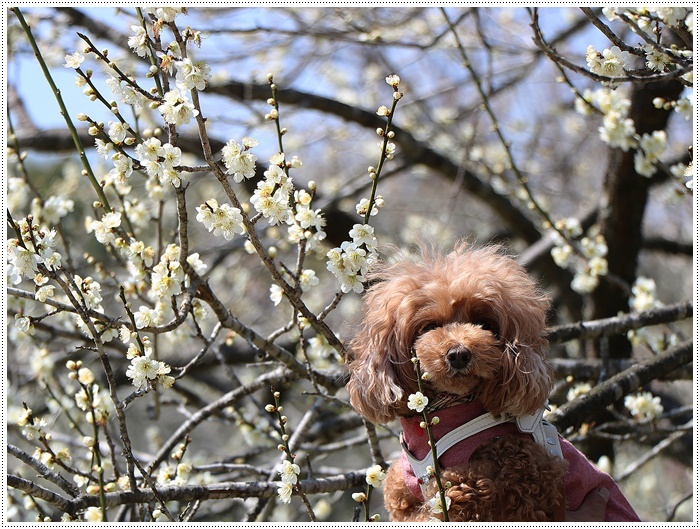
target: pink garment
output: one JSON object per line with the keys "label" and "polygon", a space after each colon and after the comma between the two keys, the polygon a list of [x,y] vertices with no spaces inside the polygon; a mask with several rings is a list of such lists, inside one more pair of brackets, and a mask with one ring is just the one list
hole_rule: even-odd
{"label": "pink garment", "polygon": [[[640,520],[612,478],[594,465],[568,441],[560,437],[560,441],[563,454],[569,465],[565,476],[566,506],[568,510],[577,510],[585,497],[590,491],[602,487],[607,488],[610,493],[606,511],[606,522],[639,522]],[[524,434],[519,432],[515,423],[504,423],[474,435],[447,450],[439,460],[443,468],[464,464],[481,444],[492,438],[507,435],[517,435],[532,438],[530,434]],[[436,441],[455,428],[487,412],[478,401],[471,401],[431,413],[428,417],[439,416],[440,422],[432,427],[433,435]],[[427,431],[419,426],[423,417],[401,418],[404,442],[414,457],[421,459],[429,452]],[[406,456],[402,454],[400,462],[406,484],[412,494],[418,498],[423,498],[420,484]]]}

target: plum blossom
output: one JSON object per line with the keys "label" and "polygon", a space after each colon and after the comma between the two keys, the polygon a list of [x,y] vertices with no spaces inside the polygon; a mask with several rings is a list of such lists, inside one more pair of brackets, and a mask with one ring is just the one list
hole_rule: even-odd
{"label": "plum blossom", "polygon": [[133,173],[133,161],[131,158],[120,153],[115,153],[112,157],[113,167],[109,172],[109,176],[112,180],[114,182],[119,185],[127,185],[127,180]]}
{"label": "plum blossom", "polygon": [[113,243],[116,239],[116,229],[120,227],[121,223],[121,212],[109,212],[104,215],[100,221],[92,220],[87,222],[87,228],[88,232],[94,232],[96,239],[101,243],[106,245]]}
{"label": "plum blossom", "polygon": [[624,400],[624,404],[636,420],[645,421],[651,421],[658,417],[664,410],[660,397],[654,396],[649,392],[641,392],[635,395],[627,395]]}
{"label": "plum blossom", "polygon": [[234,140],[230,140],[222,149],[222,158],[226,169],[226,173],[233,176],[234,182],[239,183],[245,178],[248,179],[255,176],[255,163],[257,160],[257,156],[248,150],[259,143],[251,138],[244,138],[241,145]]}
{"label": "plum blossom", "polygon": [[55,224],[59,222],[61,218],[62,218],[74,210],[74,206],[75,204],[73,200],[63,198],[59,196],[50,196],[45,200],[41,209],[41,215],[45,222],[49,224]]}
{"label": "plum blossom", "polygon": [[622,51],[617,45],[605,50],[601,53],[597,52],[593,46],[589,45],[586,52],[586,60],[591,72],[602,76],[611,77],[620,77],[625,75],[625,70],[630,68],[631,61],[630,52]]}
{"label": "plum blossom", "polygon": [[10,279],[10,284],[17,285],[25,278],[34,278],[38,271],[38,264],[42,262],[41,258],[35,253],[28,250],[20,245],[18,239],[10,239],[8,242],[8,268],[7,272]]}
{"label": "plum blossom", "polygon": [[222,235],[226,240],[231,240],[237,233],[241,234],[245,232],[243,224],[243,218],[239,209],[227,204],[219,205],[216,199],[211,199],[196,208],[198,213],[196,219],[203,224],[209,232],[212,232],[216,236]]}
{"label": "plum blossom", "polygon": [[19,314],[15,314],[15,326],[18,331],[26,335],[30,335],[30,336],[35,334],[35,328],[32,322],[31,318],[22,315],[18,313]]}
{"label": "plum blossom", "polygon": [[65,60],[64,67],[70,69],[76,69],[80,67],[85,58],[80,52],[76,52],[72,54],[65,56]]}
{"label": "plum blossom", "polygon": [[634,284],[632,287],[632,296],[629,301],[630,307],[636,312],[640,312],[652,309],[659,306],[660,302],[656,298],[656,285],[653,279],[640,276],[636,279]]}
{"label": "plum blossom", "polygon": [[182,283],[184,279],[184,272],[178,261],[170,261],[166,259],[161,259],[161,262],[154,266],[151,278],[151,290],[156,297],[160,299],[169,297],[180,294],[182,290]]}
{"label": "plum blossom", "polygon": [[160,140],[154,137],[146,140],[135,147],[134,152],[139,162],[143,164],[147,161],[157,161],[163,155],[164,151]]}
{"label": "plum blossom", "polygon": [[286,459],[279,467],[278,469],[282,482],[286,484],[294,485],[297,483],[300,472],[301,471],[299,466],[293,463]]}
{"label": "plum blossom", "polygon": [[178,89],[174,89],[167,92],[163,98],[163,102],[158,108],[166,123],[174,125],[183,125],[189,123],[191,119],[199,115],[199,111],[194,106],[187,96],[186,93]]}
{"label": "plum blossom", "polygon": [[148,327],[157,326],[161,319],[159,311],[155,309],[150,309],[145,306],[141,306],[138,311],[134,314],[134,318],[137,330]]}
{"label": "plum blossom", "polygon": [[420,392],[417,392],[408,396],[408,408],[417,412],[421,414],[428,404],[428,398]]}
{"label": "plum blossom", "polygon": [[360,246],[364,245],[369,251],[374,251],[378,243],[376,238],[374,235],[374,229],[371,225],[365,224],[355,224],[349,233],[355,245]]}
{"label": "plum blossom", "polygon": [[182,90],[193,90],[191,89],[203,90],[210,79],[210,68],[204,61],[193,61],[189,58],[184,59],[176,62],[176,86]]}
{"label": "plum blossom", "polygon": [[293,485],[289,483],[282,483],[278,488],[278,499],[283,503],[287,504],[291,502],[291,498],[293,491]]}
{"label": "plum blossom", "polygon": [[366,472],[366,483],[371,486],[376,488],[381,486],[383,481],[386,477],[386,473],[380,465],[374,465],[368,468]]}
{"label": "plum blossom", "polygon": [[152,384],[168,388],[172,386],[174,382],[174,378],[168,375],[171,368],[161,361],[158,361],[147,355],[133,358],[126,372],[126,376],[132,380],[132,384],[139,390],[145,389]]}
{"label": "plum blossom", "polygon": [[108,136],[112,142],[118,144],[124,142],[127,136],[129,128],[127,124],[120,122],[109,122]]}
{"label": "plum blossom", "polygon": [[599,128],[600,139],[612,147],[618,147],[626,153],[634,144],[634,140],[635,128],[632,119],[624,117],[616,112],[610,112],[603,117],[603,126]]}
{"label": "plum blossom", "polygon": [[148,54],[148,35],[145,29],[139,25],[132,25],[131,29],[133,33],[128,40],[128,46],[140,57],[146,57]]}
{"label": "plum blossom", "polygon": [[587,294],[593,292],[597,287],[599,283],[598,275],[592,273],[590,269],[588,270],[581,270],[576,273],[571,283],[571,288],[575,291],[581,294]]}
{"label": "plum blossom", "polygon": [[339,248],[334,248],[327,252],[327,269],[333,273],[341,284],[341,290],[346,293],[352,291],[360,294],[364,289],[364,276],[377,258],[376,253],[360,247],[354,242],[344,241]]}
{"label": "plum blossom", "polygon": [[264,174],[265,179],[258,182],[257,187],[250,200],[257,211],[267,218],[270,225],[274,225],[284,223],[293,217],[290,201],[290,197],[293,187],[292,179],[288,177],[284,171],[278,165],[272,164]]}
{"label": "plum blossom", "polygon": [[[439,491],[429,500],[429,504],[433,514],[443,514],[443,508],[442,501],[440,495]],[[449,511],[451,504],[451,498],[445,496],[445,503],[448,510]]]}

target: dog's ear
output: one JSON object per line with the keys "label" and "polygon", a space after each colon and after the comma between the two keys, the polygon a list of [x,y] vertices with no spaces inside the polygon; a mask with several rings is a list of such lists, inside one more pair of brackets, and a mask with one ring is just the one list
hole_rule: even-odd
{"label": "dog's ear", "polygon": [[[350,379],[346,387],[350,397],[350,402],[357,412],[373,423],[381,424],[389,422],[395,419],[401,409],[405,407],[404,400],[404,393],[398,382],[388,351],[382,351],[367,349],[361,352],[355,349],[356,357],[350,364]],[[357,347],[357,339],[354,346]]]}
{"label": "dog's ear", "polygon": [[534,412],[544,405],[552,389],[552,375],[551,368],[546,360],[544,352],[547,343],[543,341],[535,345],[507,342],[501,360],[502,373],[500,377],[495,377],[479,386],[477,393],[480,401],[488,411],[495,415],[503,414],[516,417],[529,414]]}
{"label": "dog's ear", "polygon": [[[417,384],[410,381],[413,374],[413,365],[410,360],[411,317],[406,317],[400,308],[409,287],[402,288],[403,281],[395,277],[387,278],[388,268],[376,276],[381,280],[370,288],[364,298],[363,309],[364,317],[359,331],[349,344],[351,360],[349,363],[350,379],[347,385],[351,403],[356,410],[373,423],[387,423],[408,412],[407,403],[407,396]],[[400,273],[400,277],[411,276]]]}

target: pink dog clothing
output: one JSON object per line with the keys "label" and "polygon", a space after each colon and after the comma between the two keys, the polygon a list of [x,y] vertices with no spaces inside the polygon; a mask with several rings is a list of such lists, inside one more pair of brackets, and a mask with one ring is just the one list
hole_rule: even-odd
{"label": "pink dog clothing", "polygon": [[[560,437],[560,443],[564,457],[569,462],[565,478],[566,506],[568,510],[577,511],[585,497],[592,490],[603,487],[609,490],[610,494],[606,510],[606,522],[639,522],[640,520],[612,478],[594,465],[568,441]],[[532,439],[530,434],[521,433],[514,422],[508,422],[493,427],[465,439],[446,451],[440,459],[442,468],[462,465],[469,460],[473,452],[482,444],[492,438],[508,435],[517,435]],[[471,401],[446,408],[430,414],[430,418],[436,416],[440,419],[437,425],[432,426],[433,436],[436,442],[455,428],[487,412],[478,401]],[[427,431],[419,426],[423,417],[402,418],[403,440],[408,449],[415,458],[423,459],[429,451]],[[405,483],[414,496],[423,500],[423,495],[420,484],[405,454],[403,454],[399,463],[402,469]]]}

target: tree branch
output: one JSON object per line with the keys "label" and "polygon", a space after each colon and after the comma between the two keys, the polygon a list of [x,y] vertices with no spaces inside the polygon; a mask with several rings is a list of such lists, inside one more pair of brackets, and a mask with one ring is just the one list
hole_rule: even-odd
{"label": "tree branch", "polygon": [[647,361],[637,364],[600,384],[583,396],[563,405],[547,416],[548,420],[562,432],[572,428],[577,428],[590,417],[603,408],[616,402],[625,396],[656,379],[692,361],[693,355],[693,341],[689,340]]}
{"label": "tree branch", "polygon": [[593,339],[608,336],[622,334],[629,330],[633,330],[656,324],[668,323],[685,319],[692,316],[693,310],[693,302],[687,301],[636,314],[632,313],[626,315],[559,326],[549,330],[548,337],[550,343],[561,343],[576,339]]}

